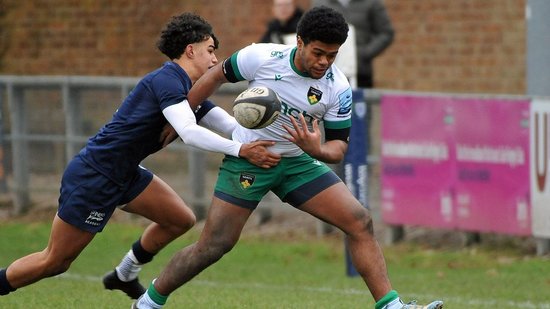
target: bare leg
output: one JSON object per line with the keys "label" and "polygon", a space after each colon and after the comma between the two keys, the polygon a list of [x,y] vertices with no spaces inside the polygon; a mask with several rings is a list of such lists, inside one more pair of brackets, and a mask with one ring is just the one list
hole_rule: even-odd
{"label": "bare leg", "polygon": [[150,262],[159,251],[172,241],[190,229],[195,223],[196,219],[192,211],[172,188],[157,176],[153,176],[152,182],[133,200],[125,206],[123,210],[143,216],[153,221],[145,230],[139,239],[133,244],[131,249],[124,255],[115,270],[108,273],[103,277],[103,286],[109,290],[121,290],[131,298],[136,299],[146,290],[139,282],[138,276],[143,264]]}
{"label": "bare leg", "polygon": [[214,197],[207,218],[205,225],[198,242],[188,246],[176,253],[155,282],[155,288],[161,295],[168,295],[182,285],[190,280],[202,271],[220,259],[223,255],[231,250],[239,239],[242,230],[252,211],[248,209],[242,208],[226,202]]}
{"label": "bare leg", "polygon": [[372,220],[367,209],[358,202],[343,183],[338,183],[326,189],[302,205],[300,209],[313,215],[318,218],[331,224],[337,227],[343,231],[348,239],[349,243],[349,248],[353,263],[358,272],[362,277],[369,289],[374,299],[378,300],[392,290],[391,284],[387,274],[387,270],[384,257],[381,249],[377,241],[374,237]]}
{"label": "bare leg", "polygon": [[6,275],[10,285],[14,288],[19,288],[36,282],[44,278],[54,276],[64,272],[68,269],[71,264],[93,238],[95,234],[81,230],[65,222],[56,215],[53,221],[50,237],[47,247],[43,251],[34,253],[21,258],[13,262],[7,269]]}
{"label": "bare leg", "polygon": [[141,238],[141,244],[145,250],[151,253],[157,253],[168,244],[175,239],[189,230],[195,224],[196,220],[195,216],[192,211],[172,188],[158,177],[154,176],[151,182],[142,193],[124,207],[123,210],[143,216],[153,221],[145,230]]}

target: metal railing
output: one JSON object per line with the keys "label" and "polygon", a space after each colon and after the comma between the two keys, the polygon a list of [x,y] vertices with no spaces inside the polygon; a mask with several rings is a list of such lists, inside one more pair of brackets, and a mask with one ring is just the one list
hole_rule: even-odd
{"label": "metal railing", "polygon": [[[94,134],[105,121],[94,119],[89,114],[102,114],[105,119],[112,114],[139,80],[139,78],[78,76],[0,76],[0,144],[2,149],[3,173],[0,173],[0,192],[11,194],[14,215],[25,213],[33,204],[32,193],[41,190],[29,182],[37,161],[43,160],[57,162],[56,166],[64,166],[80,149],[90,136]],[[201,151],[186,146],[181,143],[176,143],[168,147],[171,151],[187,153],[189,170],[187,175],[189,191],[192,195],[191,200],[196,204],[205,205],[204,185],[205,181],[204,171],[207,159]],[[220,89],[221,94],[232,95],[245,88],[244,84],[235,84]],[[55,158],[45,156],[41,151],[52,148],[60,149],[52,144],[63,145],[63,155],[57,151]],[[61,176],[62,169],[58,169],[52,173]],[[41,125],[34,126],[40,122],[45,122]],[[98,94],[106,98],[97,98]]]}

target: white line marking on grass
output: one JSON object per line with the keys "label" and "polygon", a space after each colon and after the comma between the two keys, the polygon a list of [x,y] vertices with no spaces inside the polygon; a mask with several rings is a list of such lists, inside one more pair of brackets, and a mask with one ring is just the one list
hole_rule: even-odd
{"label": "white line marking on grass", "polygon": [[[449,304],[471,305],[493,307],[497,306],[500,308],[517,308],[550,309],[550,302],[541,303],[528,301],[508,301],[496,299],[475,299],[456,296],[449,296],[406,293],[401,295],[405,300],[414,298],[431,299],[435,300],[440,299]],[[197,285],[210,286],[228,288],[236,288],[240,289],[247,288],[256,288],[268,290],[300,290],[310,292],[317,292],[350,295],[363,295],[368,292],[367,289],[363,290],[355,289],[338,289],[327,287],[317,287],[287,286],[273,285],[262,283],[230,283],[214,281],[200,280],[193,280],[188,284]],[[102,277],[69,273],[65,273],[54,277],[57,278],[82,281],[102,282]]]}

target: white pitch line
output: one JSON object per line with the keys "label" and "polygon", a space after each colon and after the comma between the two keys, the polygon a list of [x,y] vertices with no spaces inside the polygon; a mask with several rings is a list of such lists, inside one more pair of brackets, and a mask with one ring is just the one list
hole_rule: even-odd
{"label": "white pitch line", "polygon": [[[400,294],[403,298],[441,299],[450,304],[470,305],[505,308],[550,309],[550,302],[541,303],[528,301],[505,301],[497,299],[478,299],[466,298],[455,296],[441,296],[414,294],[410,293]],[[228,283],[204,280],[192,280],[189,284],[218,287],[243,289],[244,288],[256,288],[268,290],[301,290],[309,292],[317,292],[350,295],[361,295],[368,293],[367,290],[349,289],[337,289],[326,287],[293,287],[267,284],[263,283]],[[97,276],[83,275],[71,273],[65,273],[55,277],[57,278],[73,280],[86,281],[101,282],[102,278]]]}

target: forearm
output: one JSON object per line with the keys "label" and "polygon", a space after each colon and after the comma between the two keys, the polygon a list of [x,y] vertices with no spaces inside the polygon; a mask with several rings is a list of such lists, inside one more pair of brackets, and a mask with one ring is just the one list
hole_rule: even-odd
{"label": "forearm", "polygon": [[331,140],[319,145],[319,148],[310,152],[307,152],[309,155],[318,160],[323,162],[332,164],[341,162],[342,161],[347,150],[347,145],[344,141],[338,140]]}
{"label": "forearm", "polygon": [[234,130],[238,125],[237,121],[223,109],[216,106],[206,113],[199,122],[200,125],[210,129],[212,129],[225,135],[230,137]]}
{"label": "forearm", "polygon": [[188,126],[181,132],[178,131],[178,135],[181,137],[185,144],[191,145],[200,149],[207,151],[222,153],[233,156],[238,157],[242,144],[225,138],[205,128],[196,125],[194,126]]}
{"label": "forearm", "polygon": [[210,69],[200,78],[197,81],[193,86],[188,94],[188,98],[187,99],[192,110],[196,109],[198,105],[212,95],[221,85],[227,81],[223,73],[221,63]]}
{"label": "forearm", "polygon": [[239,152],[242,144],[225,138],[207,129],[198,126],[195,122],[195,117],[188,103],[185,100],[184,102],[167,107],[162,111],[165,117],[185,143],[203,150],[223,153],[228,155],[239,156]]}

